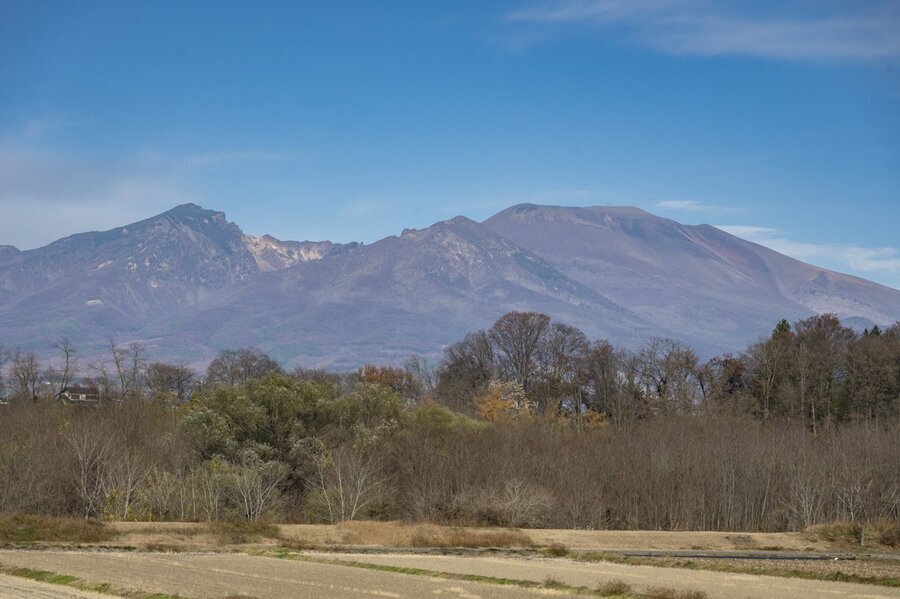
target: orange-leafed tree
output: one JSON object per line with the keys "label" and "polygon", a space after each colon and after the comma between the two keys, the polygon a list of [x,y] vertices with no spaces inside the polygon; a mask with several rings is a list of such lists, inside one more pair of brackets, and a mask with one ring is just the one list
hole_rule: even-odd
{"label": "orange-leafed tree", "polygon": [[476,397],[474,401],[476,414],[480,419],[491,422],[497,422],[517,419],[529,416],[533,413],[533,403],[529,400],[521,384],[517,381],[495,380],[489,384],[487,393]]}

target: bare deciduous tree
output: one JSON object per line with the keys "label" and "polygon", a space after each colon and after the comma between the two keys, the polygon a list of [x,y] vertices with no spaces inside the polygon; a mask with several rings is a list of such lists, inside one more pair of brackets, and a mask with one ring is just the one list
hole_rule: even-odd
{"label": "bare deciduous tree", "polygon": [[189,399],[196,384],[196,372],[188,366],[155,362],[149,365],[146,370],[146,379],[149,392],[154,397],[177,403],[182,403]]}
{"label": "bare deciduous tree", "polygon": [[310,482],[316,490],[321,509],[328,522],[333,523],[354,520],[361,516],[375,498],[384,483],[380,456],[369,448],[357,448],[347,445],[332,450],[323,450],[315,458],[315,474]]}
{"label": "bare deciduous tree", "polygon": [[275,461],[263,461],[255,456],[249,456],[244,458],[240,464],[233,466],[230,470],[230,476],[236,498],[243,517],[248,521],[255,522],[269,510],[273,507],[279,496],[279,486],[287,477],[287,468],[285,464]]}
{"label": "bare deciduous tree", "polygon": [[12,356],[11,362],[10,373],[14,383],[16,386],[15,395],[21,399],[37,400],[39,397],[39,392],[42,381],[41,368],[36,356],[32,351],[24,352],[18,347]]}
{"label": "bare deciduous tree", "polygon": [[60,365],[56,368],[49,368],[46,377],[53,387],[53,396],[58,399],[64,393],[68,390],[78,370],[78,362],[75,347],[68,338],[63,338],[54,346],[60,351]]}
{"label": "bare deciduous tree", "polygon": [[67,423],[64,435],[74,463],[71,474],[72,479],[71,483],[82,510],[82,515],[87,518],[100,516],[102,512],[106,477],[114,456],[115,443],[112,436],[97,430],[80,420]]}
{"label": "bare deciduous tree", "polygon": [[244,348],[237,350],[224,350],[209,364],[206,375],[206,383],[213,386],[224,385],[240,385],[254,379],[258,379],[270,373],[283,373],[282,368],[275,360],[257,348]]}
{"label": "bare deciduous tree", "polygon": [[531,391],[531,383],[534,378],[539,351],[550,330],[550,320],[548,316],[534,312],[509,312],[496,321],[488,333],[499,357],[499,365],[504,378],[516,380],[520,383],[527,393]]}

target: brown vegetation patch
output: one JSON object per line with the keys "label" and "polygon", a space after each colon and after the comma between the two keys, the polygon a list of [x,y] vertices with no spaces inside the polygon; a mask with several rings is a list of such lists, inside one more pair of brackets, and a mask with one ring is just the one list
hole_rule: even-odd
{"label": "brown vegetation patch", "polygon": [[99,522],[91,520],[17,514],[17,515],[0,516],[0,541],[8,543],[36,543],[41,542],[84,543],[94,543],[107,541],[115,536],[114,532]]}
{"label": "brown vegetation patch", "polygon": [[632,586],[623,581],[619,580],[614,580],[603,583],[596,588],[596,593],[603,597],[626,596],[632,594]]}
{"label": "brown vegetation patch", "polygon": [[900,525],[894,525],[883,530],[879,537],[879,542],[884,545],[891,547],[900,547]]}
{"label": "brown vegetation patch", "polygon": [[530,534],[518,529],[455,527],[448,527],[429,524],[407,524],[395,522],[347,522],[336,525],[281,525],[280,529],[283,546],[300,549],[311,549],[332,546],[373,546],[402,548],[406,547],[467,548],[496,547],[500,548],[529,547],[534,545]]}
{"label": "brown vegetation patch", "polygon": [[212,523],[211,528],[218,538],[223,544],[230,544],[234,545],[252,543],[265,538],[276,539],[280,536],[278,526],[270,523],[256,522],[252,522],[239,520]]}
{"label": "brown vegetation patch", "polygon": [[862,546],[869,546],[878,544],[888,547],[900,547],[900,525],[895,521],[874,521],[863,524],[839,521],[827,524],[822,524],[809,527],[806,532],[809,539],[829,542],[837,546],[851,548]]}
{"label": "brown vegetation patch", "polygon": [[648,589],[641,595],[647,599],[706,599],[707,595],[704,591],[679,591],[674,589],[658,587]]}

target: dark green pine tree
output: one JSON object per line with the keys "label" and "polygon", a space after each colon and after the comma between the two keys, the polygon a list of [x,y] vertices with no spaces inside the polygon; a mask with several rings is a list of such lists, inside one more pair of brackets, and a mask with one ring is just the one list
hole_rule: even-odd
{"label": "dark green pine tree", "polygon": [[778,323],[774,329],[771,337],[778,337],[778,336],[791,333],[791,326],[786,319],[781,319]]}

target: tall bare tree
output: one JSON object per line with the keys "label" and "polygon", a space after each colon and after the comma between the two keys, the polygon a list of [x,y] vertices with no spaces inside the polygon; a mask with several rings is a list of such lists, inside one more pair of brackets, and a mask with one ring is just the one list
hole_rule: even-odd
{"label": "tall bare tree", "polygon": [[224,350],[209,364],[206,375],[206,383],[212,386],[229,385],[241,385],[253,379],[258,379],[271,373],[281,374],[283,370],[276,360],[257,348],[243,348],[238,350]]}
{"label": "tall bare tree", "polygon": [[49,367],[47,373],[47,379],[53,387],[53,394],[56,399],[68,390],[78,370],[78,362],[75,347],[69,339],[64,337],[56,343],[55,347],[60,351],[60,362],[58,367]]}
{"label": "tall bare tree", "polygon": [[149,365],[146,370],[146,378],[148,390],[153,397],[181,404],[189,398],[197,382],[196,372],[190,367],[183,365],[154,362]]}
{"label": "tall bare tree", "polygon": [[16,387],[15,394],[19,399],[29,399],[35,401],[39,398],[39,393],[42,380],[41,367],[34,352],[31,351],[25,352],[18,347],[13,354],[11,360],[10,373]]}
{"label": "tall bare tree", "polygon": [[120,397],[124,399],[129,396],[138,396],[140,392],[141,380],[146,362],[144,355],[146,348],[141,342],[133,342],[125,346],[118,345],[115,340],[110,338],[108,352],[114,368]]}
{"label": "tall bare tree", "polygon": [[540,350],[551,329],[550,319],[547,315],[534,312],[509,312],[496,321],[488,333],[499,359],[499,364],[503,378],[513,379],[519,382],[528,394],[531,390]]}

